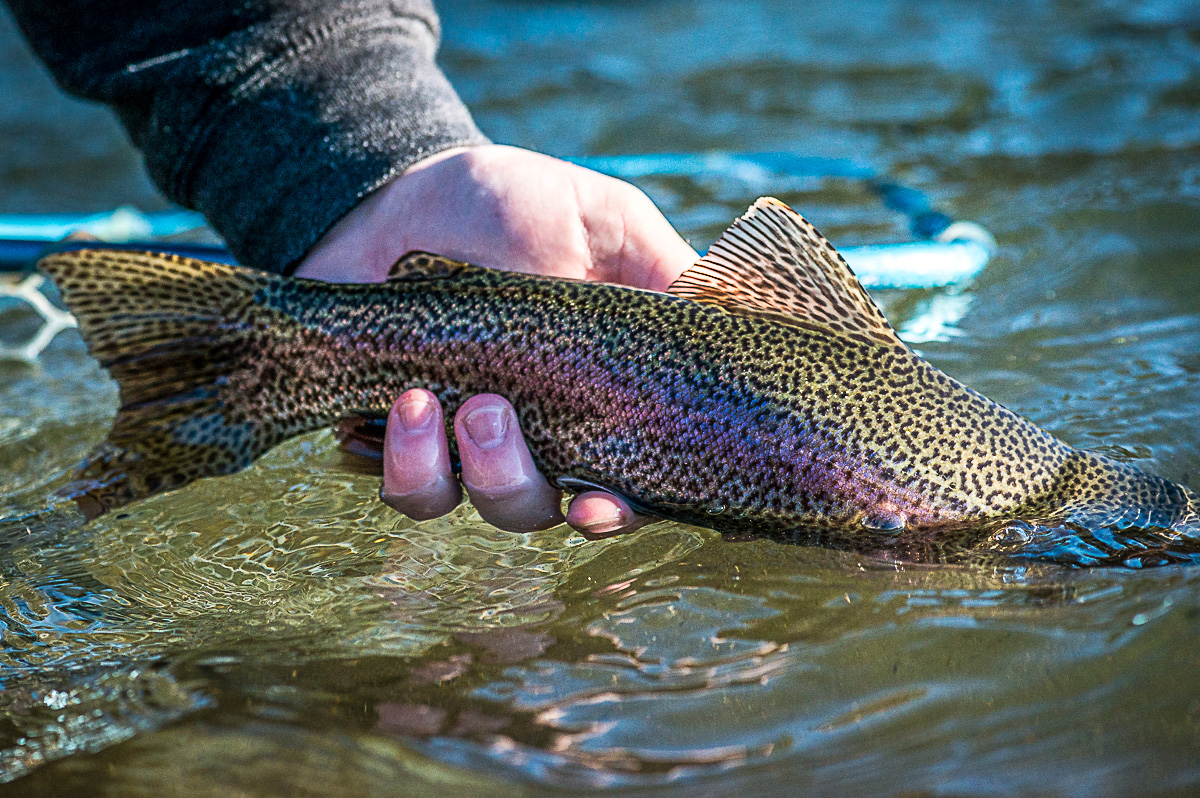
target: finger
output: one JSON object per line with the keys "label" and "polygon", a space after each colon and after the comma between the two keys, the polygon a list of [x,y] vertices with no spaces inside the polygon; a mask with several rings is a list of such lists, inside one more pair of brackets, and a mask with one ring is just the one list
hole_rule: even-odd
{"label": "finger", "polygon": [[602,491],[591,491],[579,495],[571,501],[566,516],[566,522],[588,539],[598,539],[633,531],[654,520],[653,518],[636,513],[621,497]]}
{"label": "finger", "polygon": [[632,185],[613,179],[588,181],[580,192],[579,207],[580,219],[586,231],[591,260],[589,276],[595,279],[659,291],[663,291],[699,258],[698,254],[675,230],[646,194]]}
{"label": "finger", "polygon": [[467,400],[455,417],[455,430],[462,466],[462,482],[474,505],[484,519],[498,528],[519,532],[548,528],[562,522],[561,496],[536,469],[518,424],[514,410],[507,400],[494,394],[480,394]]}
{"label": "finger", "polygon": [[666,291],[673,282],[699,259],[698,253],[680,236],[648,198],[642,203],[632,203],[631,210],[641,204],[645,206],[641,212],[626,212],[625,217],[625,234],[619,253],[618,274],[622,283],[657,291]]}
{"label": "finger", "polygon": [[384,478],[381,497],[386,504],[414,520],[425,520],[443,515],[455,508],[461,499],[461,489],[452,472],[441,407],[436,397],[430,392],[420,389],[413,389],[402,394],[390,411],[385,435],[383,456]]}

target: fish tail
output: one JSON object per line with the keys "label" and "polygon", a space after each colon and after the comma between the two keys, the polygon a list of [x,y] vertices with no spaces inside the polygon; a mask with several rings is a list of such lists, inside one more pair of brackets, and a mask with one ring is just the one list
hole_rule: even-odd
{"label": "fish tail", "polygon": [[234,266],[164,254],[114,250],[81,250],[49,255],[38,266],[53,279],[76,319],[88,348],[119,385],[120,406],[110,434],[90,454],[62,494],[75,499],[89,518],[131,501],[180,486],[200,477],[236,472],[284,437],[270,413],[253,412],[251,381],[237,377],[247,373],[272,322],[288,322],[287,316],[277,320],[255,299],[261,292],[286,279]]}

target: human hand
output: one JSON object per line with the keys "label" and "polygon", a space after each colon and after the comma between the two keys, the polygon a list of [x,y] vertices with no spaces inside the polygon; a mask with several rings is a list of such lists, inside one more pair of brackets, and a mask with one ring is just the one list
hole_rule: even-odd
{"label": "human hand", "polygon": [[[405,174],[373,193],[324,236],[296,270],[298,276],[341,282],[381,282],[396,259],[409,251],[427,251],[474,264],[529,273],[616,283],[662,291],[698,258],[644,194],[632,185],[550,157],[512,147],[490,145],[445,151],[415,164]],[[500,528],[516,532],[540,529],[562,522],[561,494],[536,470],[510,403],[495,394],[470,397],[456,413],[454,426],[462,467],[462,484],[482,518]],[[384,444],[384,501],[417,521],[438,516],[452,510],[461,499],[461,487],[451,470],[441,406],[430,392],[414,388],[400,397],[389,414]],[[564,520],[587,536],[599,537],[629,531],[647,522],[621,498],[599,490],[574,497]]]}

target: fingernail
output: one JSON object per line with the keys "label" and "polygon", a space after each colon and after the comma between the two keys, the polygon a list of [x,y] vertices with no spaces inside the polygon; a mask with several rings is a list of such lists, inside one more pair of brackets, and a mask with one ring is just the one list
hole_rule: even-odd
{"label": "fingernail", "polygon": [[602,512],[595,517],[585,528],[587,531],[595,533],[609,531],[619,526],[625,521],[623,513],[616,506],[610,509]]}
{"label": "fingernail", "polygon": [[588,524],[580,524],[576,527],[586,536],[603,536],[618,530],[628,523],[629,519],[621,508],[609,501],[601,502],[599,508],[595,507],[597,502],[583,499],[584,506],[574,509],[592,514]]}
{"label": "fingernail", "polygon": [[428,427],[434,415],[434,409],[433,404],[426,395],[418,393],[404,401],[398,408],[398,418],[406,431],[412,433],[421,431]]}
{"label": "fingernail", "polygon": [[505,440],[508,424],[508,413],[506,408],[498,407],[481,407],[470,412],[465,419],[464,426],[469,437],[474,444],[481,449],[488,450],[496,448]]}

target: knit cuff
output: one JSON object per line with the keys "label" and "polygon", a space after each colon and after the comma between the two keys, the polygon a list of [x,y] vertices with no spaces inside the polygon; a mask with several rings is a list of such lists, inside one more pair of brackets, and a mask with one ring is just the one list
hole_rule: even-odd
{"label": "knit cuff", "polygon": [[292,270],[320,237],[365,196],[423,158],[451,147],[487,143],[434,60],[439,32],[430,7],[428,17],[396,15],[395,4],[357,3],[344,4],[335,18],[272,19],[210,43],[161,68],[176,74],[157,77],[151,119],[126,120],[139,135],[151,175],[172,199],[203,212],[241,263],[283,273]]}

